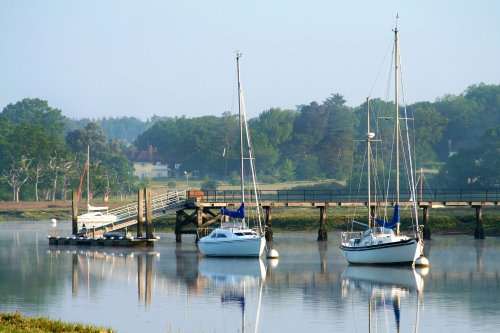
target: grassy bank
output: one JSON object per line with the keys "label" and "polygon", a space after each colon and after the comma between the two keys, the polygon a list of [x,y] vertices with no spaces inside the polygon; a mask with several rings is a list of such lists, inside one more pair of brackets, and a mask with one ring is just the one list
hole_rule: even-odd
{"label": "grassy bank", "polygon": [[52,320],[45,317],[30,318],[24,316],[17,312],[15,313],[8,313],[0,314],[0,332],[20,333],[25,332],[33,333],[58,332],[70,333],[74,332],[87,333],[95,333],[114,332],[112,329],[99,327],[89,326],[78,323],[74,324],[70,323],[66,323],[56,320]]}

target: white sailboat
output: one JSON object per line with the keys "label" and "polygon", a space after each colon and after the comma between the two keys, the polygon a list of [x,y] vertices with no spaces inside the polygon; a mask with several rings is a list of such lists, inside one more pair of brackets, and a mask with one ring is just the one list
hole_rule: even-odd
{"label": "white sailboat", "polygon": [[[204,256],[238,257],[260,257],[264,250],[266,243],[261,221],[261,210],[257,185],[254,160],[247,120],[247,116],[243,104],[243,99],[240,78],[240,72],[239,61],[242,56],[239,52],[236,57],[237,63],[238,94],[240,139],[241,192],[242,201],[238,211],[232,211],[225,209],[221,209],[221,217],[220,227],[216,228],[207,236],[201,238],[198,243],[199,250]],[[245,184],[244,180],[246,159],[249,163],[252,179],[254,204],[256,212],[257,227],[253,229],[247,225],[245,209]],[[244,153],[244,141],[248,151],[246,155]]]}
{"label": "white sailboat", "polygon": [[88,230],[96,229],[108,224],[115,222],[117,220],[117,216],[109,213],[107,206],[92,206],[90,203],[90,152],[89,148],[88,146],[87,155],[87,160],[84,172],[86,171],[87,175],[87,213],[82,214],[77,217],[79,228],[79,233],[84,232]]}
{"label": "white sailboat", "polygon": [[[384,221],[372,215],[372,208],[370,187],[371,143],[376,134],[370,132],[369,102],[368,101],[367,149],[368,158],[367,169],[367,183],[368,229],[363,232],[342,232],[340,248],[345,258],[349,264],[407,265],[413,265],[423,252],[423,242],[419,234],[417,206],[416,208],[415,184],[412,180],[410,186],[413,215],[415,219],[414,235],[408,236],[399,233],[399,222],[400,218],[399,209],[400,202],[399,187],[399,179],[400,175],[399,168],[399,146],[401,135],[399,118],[398,95],[398,31],[397,26],[394,30],[395,37],[394,41],[395,83],[395,122],[396,180],[396,199],[392,221]],[[409,156],[410,165],[408,170],[412,170],[411,157]],[[406,152],[411,155],[409,143]],[[379,227],[372,227],[375,222],[379,223]],[[413,180],[413,172],[408,179]],[[392,229],[396,226],[396,232]]]}

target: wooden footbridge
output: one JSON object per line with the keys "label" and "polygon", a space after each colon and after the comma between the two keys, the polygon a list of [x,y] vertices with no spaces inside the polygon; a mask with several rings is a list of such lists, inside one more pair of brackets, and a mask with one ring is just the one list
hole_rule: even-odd
{"label": "wooden footbridge", "polygon": [[[109,214],[117,215],[117,220],[98,229],[87,230],[85,236],[95,238],[106,232],[117,230],[137,225],[137,238],[154,239],[152,224],[152,219],[169,214],[176,214],[176,223],[175,227],[176,241],[181,242],[182,234],[198,234],[199,230],[205,229],[221,219],[220,208],[237,207],[241,204],[241,194],[237,191],[228,190],[214,191],[187,190],[177,191],[172,191],[152,197],[149,189],[138,190],[138,201],[110,210]],[[361,191],[354,196],[346,190],[260,190],[261,205],[265,212],[266,229],[266,238],[272,241],[272,212],[274,207],[315,207],[319,209],[319,221],[318,240],[327,240],[326,215],[327,207],[366,207],[368,202],[356,198],[366,198],[366,194]],[[500,200],[500,189],[463,189],[459,190],[439,190],[429,191],[419,196],[417,204],[423,211],[424,238],[430,238],[429,217],[430,208],[443,207],[470,207],[476,209],[476,221],[475,238],[484,238],[484,232],[482,222],[482,211],[484,207],[498,207]],[[77,205],[73,202],[73,236],[78,233],[78,214]],[[370,204],[374,210],[387,204],[375,200]],[[411,201],[399,202],[402,207],[414,205]],[[252,207],[252,197],[250,193],[247,206]],[[388,201],[388,206],[394,205],[394,201]],[[142,232],[146,229],[145,238]]]}

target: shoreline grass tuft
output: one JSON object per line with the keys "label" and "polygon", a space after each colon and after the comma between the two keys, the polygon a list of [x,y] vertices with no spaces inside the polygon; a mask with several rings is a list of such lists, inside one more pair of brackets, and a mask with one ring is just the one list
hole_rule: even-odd
{"label": "shoreline grass tuft", "polygon": [[116,332],[111,329],[86,325],[79,323],[67,323],[57,320],[53,320],[46,317],[36,317],[32,318],[23,316],[22,314],[17,311],[14,313],[4,313],[0,314],[0,332],[19,333],[23,332],[36,333],[60,332],[69,333],[111,333]]}

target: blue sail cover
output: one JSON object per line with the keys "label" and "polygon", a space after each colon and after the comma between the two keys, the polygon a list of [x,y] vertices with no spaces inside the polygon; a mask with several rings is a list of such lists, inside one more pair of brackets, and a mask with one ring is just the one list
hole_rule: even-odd
{"label": "blue sail cover", "polygon": [[382,219],[374,218],[375,220],[379,225],[390,229],[394,227],[400,220],[399,207],[399,205],[395,205],[393,216],[393,218],[391,222],[388,222]]}
{"label": "blue sail cover", "polygon": [[237,211],[233,211],[222,208],[221,209],[221,215],[229,216],[233,218],[244,218],[245,216],[244,204],[243,202]]}

